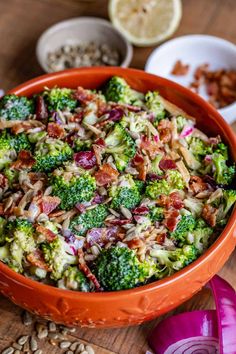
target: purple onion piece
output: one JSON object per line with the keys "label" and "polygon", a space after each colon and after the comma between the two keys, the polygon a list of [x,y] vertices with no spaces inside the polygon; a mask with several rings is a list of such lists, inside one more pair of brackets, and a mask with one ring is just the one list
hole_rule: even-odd
{"label": "purple onion piece", "polygon": [[124,111],[120,108],[116,108],[112,109],[109,113],[108,121],[109,120],[114,121],[118,121],[123,117],[124,113]]}
{"label": "purple onion piece", "polygon": [[60,125],[64,123],[63,122],[58,113],[59,112],[53,112],[52,115],[52,121]]}

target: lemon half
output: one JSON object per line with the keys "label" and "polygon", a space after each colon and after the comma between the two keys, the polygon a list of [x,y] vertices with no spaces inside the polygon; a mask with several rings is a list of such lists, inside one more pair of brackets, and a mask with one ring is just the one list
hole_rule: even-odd
{"label": "lemon half", "polygon": [[181,0],[109,0],[109,15],[113,24],[130,42],[138,46],[148,46],[160,43],[172,35],[178,27],[182,14],[182,7]]}

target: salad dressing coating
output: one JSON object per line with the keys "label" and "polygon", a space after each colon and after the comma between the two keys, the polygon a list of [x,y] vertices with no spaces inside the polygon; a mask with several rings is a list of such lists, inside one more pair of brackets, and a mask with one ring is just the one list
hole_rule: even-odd
{"label": "salad dressing coating", "polygon": [[5,95],[0,102],[0,260],[17,272],[36,280],[62,288],[78,291],[111,291],[128,289],[169,276],[197,259],[216,239],[226,224],[236,198],[236,192],[233,187],[236,167],[230,163],[228,148],[221,140],[220,136],[210,137],[195,127],[194,119],[154,91],[143,94],[132,89],[122,77],[113,77],[98,92],[79,87],[75,90],[55,87],[44,91],[31,98]]}

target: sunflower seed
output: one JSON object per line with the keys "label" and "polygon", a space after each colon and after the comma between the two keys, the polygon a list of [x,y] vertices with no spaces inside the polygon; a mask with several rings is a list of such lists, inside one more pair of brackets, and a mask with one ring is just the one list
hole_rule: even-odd
{"label": "sunflower seed", "polygon": [[128,209],[121,205],[120,208],[121,212],[127,219],[131,219],[132,218],[132,214]]}
{"label": "sunflower seed", "polygon": [[70,349],[70,350],[75,351],[79,345],[80,343],[79,342],[75,342],[71,344]]}
{"label": "sunflower seed", "polygon": [[68,351],[67,350],[65,354],[73,354],[73,351],[69,350]]}
{"label": "sunflower seed", "polygon": [[2,354],[12,354],[14,351],[15,350],[11,347],[10,347],[6,348],[6,349],[2,351]]}
{"label": "sunflower seed", "polygon": [[84,350],[85,351],[83,351],[79,354],[88,354],[88,352]]}
{"label": "sunflower seed", "polygon": [[49,322],[48,326],[49,332],[56,332],[57,328],[56,324],[53,322]]}
{"label": "sunflower seed", "polygon": [[61,349],[65,349],[69,348],[72,343],[69,341],[62,341],[59,345],[59,346]]}
{"label": "sunflower seed", "polygon": [[18,350],[21,350],[22,349],[22,345],[21,345],[17,343],[13,343],[12,346],[12,347]]}
{"label": "sunflower seed", "polygon": [[33,336],[31,336],[30,341],[30,348],[32,351],[36,351],[38,348],[38,344],[36,340]]}
{"label": "sunflower seed", "polygon": [[77,350],[79,350],[79,353],[83,351],[84,351],[85,347],[83,343],[81,343],[78,348]]}
{"label": "sunflower seed", "polygon": [[32,324],[33,320],[31,315],[28,311],[24,311],[22,317],[22,321],[25,326],[28,326]]}
{"label": "sunflower seed", "polygon": [[117,217],[120,217],[120,214],[113,209],[112,208],[108,208],[108,209],[111,213],[112,214]]}
{"label": "sunflower seed", "polygon": [[43,353],[41,349],[39,349],[35,351],[34,354],[42,354]]}
{"label": "sunflower seed", "polygon": [[20,350],[16,350],[15,349],[14,354],[21,354],[21,351]]}
{"label": "sunflower seed", "polygon": [[30,348],[29,343],[28,339],[27,342],[26,341],[23,347],[23,351],[25,352],[29,352]]}
{"label": "sunflower seed", "polygon": [[85,346],[87,347],[85,347],[88,354],[95,354],[95,353],[92,347],[88,345]]}
{"label": "sunflower seed", "polygon": [[51,332],[48,334],[48,338],[53,339],[58,339],[58,333]]}
{"label": "sunflower seed", "polygon": [[24,345],[28,340],[29,336],[27,335],[23,335],[25,336],[21,336],[18,340],[17,343],[21,345]]}

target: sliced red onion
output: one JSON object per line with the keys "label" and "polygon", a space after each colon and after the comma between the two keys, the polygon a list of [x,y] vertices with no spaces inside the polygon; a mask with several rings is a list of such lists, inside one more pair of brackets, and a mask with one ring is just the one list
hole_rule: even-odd
{"label": "sliced red onion", "polygon": [[210,163],[212,162],[212,156],[210,155],[206,155],[204,159],[205,162]]}
{"label": "sliced red onion", "polygon": [[220,349],[220,353],[225,354],[236,354],[236,293],[229,283],[228,284],[225,280],[218,276],[214,276],[209,284],[212,290],[214,297],[216,306],[216,310],[218,322],[219,341]]}
{"label": "sliced red onion", "polygon": [[152,333],[149,339],[149,344],[156,354],[193,354],[191,353],[202,354],[204,353],[209,354],[218,353],[218,336],[216,320],[217,321],[215,310],[209,310],[207,311],[196,311],[183,313],[175,316],[170,317],[159,323]]}
{"label": "sliced red onion", "polygon": [[186,125],[183,129],[180,134],[180,138],[184,138],[190,135],[191,135],[194,130],[194,127],[192,126]]}
{"label": "sliced red onion", "polygon": [[204,354],[202,353],[211,354],[215,353],[226,354],[236,354],[236,291],[224,280],[217,275],[210,281],[209,285],[213,293],[216,305],[216,310],[194,311],[170,317],[159,323],[152,333],[149,339],[150,346],[154,349],[156,354]]}
{"label": "sliced red onion", "polygon": [[102,196],[97,193],[96,193],[94,198],[92,199],[91,204],[99,204],[103,203],[104,199],[104,196]]}
{"label": "sliced red onion", "polygon": [[64,123],[63,122],[58,113],[59,112],[53,112],[52,115],[52,120],[56,123],[60,125]]}
{"label": "sliced red onion", "polygon": [[156,143],[158,143],[160,140],[159,135],[155,135],[153,138]]}
{"label": "sliced red onion", "polygon": [[123,117],[124,113],[124,111],[120,108],[115,108],[111,110],[110,109],[108,120],[114,121],[118,121]]}
{"label": "sliced red onion", "polygon": [[97,162],[95,154],[93,151],[82,151],[80,152],[74,154],[74,159],[76,163],[76,164],[85,169],[88,170],[96,166]]}
{"label": "sliced red onion", "polygon": [[152,181],[159,180],[163,179],[163,176],[158,175],[154,173],[148,173],[147,176],[147,180]]}

